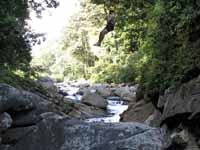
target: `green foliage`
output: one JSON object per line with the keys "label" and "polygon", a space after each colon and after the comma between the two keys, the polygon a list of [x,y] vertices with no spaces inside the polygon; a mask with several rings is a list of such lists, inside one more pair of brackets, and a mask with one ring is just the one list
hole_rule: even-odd
{"label": "green foliage", "polygon": [[35,71],[28,70],[30,71],[26,72],[20,70],[16,70],[4,68],[1,68],[0,75],[0,84],[8,84],[15,87],[21,88],[25,90],[33,92],[37,92],[41,93],[45,95],[47,94],[47,91],[41,86],[34,81],[37,79],[37,75],[34,73]]}
{"label": "green foliage", "polygon": [[23,36],[25,33],[25,20],[28,16],[27,3],[27,1],[23,1],[21,0],[15,1],[11,0],[11,1],[2,0],[0,3],[0,55],[0,65],[3,66],[3,65],[12,67],[16,68],[17,67],[23,67],[26,63],[26,65],[30,62],[31,58],[30,53],[30,47]]}
{"label": "green foliage", "polygon": [[175,0],[169,1],[162,0],[146,1],[109,1],[101,0],[103,1],[92,0],[93,3],[99,4],[103,4],[107,9],[114,8],[117,16],[117,25],[115,29],[120,43],[119,49],[125,52],[130,51],[134,51],[133,58],[135,60],[128,60],[132,64],[130,69],[134,69],[135,75],[135,80],[142,84],[147,94],[154,92],[163,92],[163,90],[170,86],[175,86],[187,81],[196,76],[200,73],[200,48],[198,35],[200,30],[199,22],[200,18],[199,3],[196,1],[190,1],[186,0],[176,1]]}
{"label": "green foliage", "polygon": [[105,52],[105,54],[100,57],[98,61],[96,61],[95,66],[91,68],[90,69],[91,75],[90,79],[95,82],[99,82],[118,83],[124,83],[133,82],[135,78],[135,70],[133,70],[133,66],[132,64],[133,62],[131,57],[133,57],[133,55],[131,54],[125,54],[120,52],[120,54],[116,53],[116,50],[112,50],[109,52]]}
{"label": "green foliage", "polygon": [[32,9],[36,11],[36,15],[40,16],[42,11],[47,7],[56,7],[59,5],[53,0],[47,1],[43,3],[40,3],[34,0],[1,0],[0,3],[0,83],[5,83],[27,89],[41,92],[44,93],[46,92],[34,82],[34,81],[37,76],[31,68],[29,64],[31,60],[31,44],[37,43],[37,37],[42,34],[37,34],[32,32],[26,21],[29,17],[29,10]]}
{"label": "green foliage", "polygon": [[26,23],[26,19],[28,19],[29,15],[29,8],[31,8],[35,10],[38,16],[39,15],[43,12],[41,11],[45,9],[45,5],[46,3],[46,7],[56,7],[57,3],[53,0],[47,1],[43,3],[39,3],[33,0],[29,1],[30,0],[1,0],[0,3],[0,67],[6,67],[16,69],[21,69],[26,70],[29,68],[29,64],[31,60],[31,53],[30,55],[31,47],[31,43],[33,43],[37,41],[37,37],[41,35],[39,34],[33,33]]}
{"label": "green foliage", "polygon": [[141,69],[143,73],[142,82],[148,91],[156,88],[161,92],[169,86],[176,85],[182,82],[185,82],[199,74],[199,69],[200,69],[198,56],[200,56],[199,45],[197,42],[199,40],[197,36],[194,41],[190,41],[193,36],[195,28],[199,26],[195,21],[199,16],[199,12],[198,7],[196,3],[191,3],[186,0],[178,2],[177,1],[167,2],[161,0],[156,2],[155,6],[153,8],[149,17],[150,23],[151,23],[148,28],[148,33],[145,39],[148,44],[144,48],[148,54],[149,58],[148,60]]}
{"label": "green foliage", "polygon": [[[76,13],[71,17],[69,25],[67,25],[63,32],[64,33],[62,38],[59,42],[59,46],[54,49],[48,48],[43,50],[35,56],[32,62],[33,66],[41,66],[43,69],[43,73],[47,73],[58,80],[73,80],[81,78],[85,78],[87,79],[90,77],[89,68],[95,66],[95,61],[99,58],[91,51],[90,42],[91,36],[94,35],[95,28],[104,20],[99,14],[101,14],[102,8],[101,6],[97,6],[93,4],[87,3],[84,1],[81,2],[81,7],[80,11]],[[44,57],[49,59],[42,62]]]}
{"label": "green foliage", "polygon": [[[53,64],[48,67],[51,71],[51,73],[59,75],[62,74],[62,78],[70,77],[72,79],[82,78],[82,77],[93,80],[95,82],[113,82],[117,83],[124,82],[137,82],[141,84],[147,95],[155,93],[161,93],[170,86],[176,86],[193,78],[200,73],[200,41],[199,37],[200,31],[200,9],[200,5],[198,1],[193,1],[183,0],[179,1],[153,0],[128,0],[124,1],[120,0],[81,0],[81,10],[71,18],[70,25],[66,27],[65,33],[62,41],[62,45],[58,51]],[[107,34],[102,44],[102,52],[96,53],[91,45],[92,39],[97,39],[99,31],[104,25],[107,14],[110,9],[114,9],[116,17],[116,23],[115,30],[111,33]],[[60,73],[61,68],[64,70]]]}

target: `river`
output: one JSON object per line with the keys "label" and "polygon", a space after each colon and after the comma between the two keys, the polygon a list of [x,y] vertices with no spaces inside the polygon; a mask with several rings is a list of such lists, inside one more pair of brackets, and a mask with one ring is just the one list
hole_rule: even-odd
{"label": "river", "polygon": [[[92,118],[84,120],[87,122],[104,122],[108,123],[115,122],[120,122],[120,114],[121,114],[126,110],[128,109],[128,105],[127,102],[123,101],[119,96],[110,96],[106,98],[108,102],[107,109],[106,108],[107,114],[108,115],[104,117]],[[82,98],[82,95],[78,93],[78,92],[80,88],[81,87],[77,84],[65,83],[61,83],[57,84],[57,86],[59,89],[60,94],[61,94],[67,98],[69,98],[74,101],[76,102],[80,102]],[[95,93],[96,91],[96,89],[91,86],[90,91],[91,93]],[[98,86],[101,86],[101,84],[98,84]]]}

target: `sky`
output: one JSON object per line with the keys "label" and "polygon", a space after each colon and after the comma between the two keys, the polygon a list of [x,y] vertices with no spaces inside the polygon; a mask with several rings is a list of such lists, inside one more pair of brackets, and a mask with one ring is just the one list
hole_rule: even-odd
{"label": "sky", "polygon": [[59,38],[60,34],[61,36],[62,29],[66,26],[70,16],[78,10],[78,0],[57,0],[61,4],[55,9],[48,9],[43,12],[42,19],[37,18],[33,12],[30,13],[30,18],[32,19],[28,21],[32,28],[36,33],[45,33],[46,35],[46,42],[44,42],[40,45],[34,46],[33,49],[33,53],[38,51],[39,50],[43,47],[46,47],[49,41],[54,41]]}

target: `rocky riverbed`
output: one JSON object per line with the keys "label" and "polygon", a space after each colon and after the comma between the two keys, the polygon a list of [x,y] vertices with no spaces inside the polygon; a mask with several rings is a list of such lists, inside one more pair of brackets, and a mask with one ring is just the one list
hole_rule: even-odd
{"label": "rocky riverbed", "polygon": [[42,93],[25,89],[18,88],[5,84],[0,84],[0,150],[92,150],[200,150],[199,118],[200,108],[199,98],[200,88],[200,76],[175,88],[173,87],[169,88],[152,103],[140,95],[141,89],[136,85],[128,85],[124,84],[120,85],[94,84],[96,85],[75,83],[71,82],[56,84],[49,78],[43,78],[37,82],[41,87],[47,89]]}
{"label": "rocky riverbed", "polygon": [[[47,89],[47,93],[45,95],[20,89],[4,84],[0,84],[0,149],[3,150],[79,150],[161,150],[163,139],[163,133],[161,129],[157,128],[153,128],[140,123],[117,123],[119,120],[119,116],[126,108],[132,97],[128,97],[127,87],[123,86],[126,94],[122,94],[124,91],[120,93],[118,88],[106,85],[105,91],[99,86],[87,86],[85,85],[75,90],[76,94],[71,91],[64,93],[63,86],[57,85],[48,81],[50,79],[41,79],[40,84]],[[126,99],[121,100],[124,95]],[[60,86],[60,90],[56,87]],[[76,88],[71,85],[70,87]]]}
{"label": "rocky riverbed", "polygon": [[[88,85],[90,84],[81,84],[73,83],[67,82],[69,83],[61,83],[57,84],[58,90],[59,88],[59,93],[63,95],[66,101],[73,101],[77,107],[79,104],[83,111],[84,106],[87,107],[91,107],[91,108],[95,107],[94,111],[98,112],[101,108],[103,112],[104,110],[104,114],[100,115],[96,114],[96,116],[89,117],[86,117],[86,121],[89,122],[119,122],[120,120],[120,116],[124,111],[128,109],[128,104],[129,102],[123,99],[122,93],[124,94],[125,92],[132,96],[133,97],[129,97],[129,100],[135,101],[135,95],[131,95],[131,94],[127,92],[131,92],[131,88],[132,90],[136,90],[137,88],[133,86],[129,87],[128,86],[121,88],[123,87],[117,86],[112,86],[104,84]],[[87,113],[86,110],[85,108],[85,113]],[[115,93],[118,92],[118,94]]]}
{"label": "rocky riverbed", "polygon": [[0,150],[92,150],[200,150],[199,117],[199,111],[200,76],[175,88],[168,88],[153,104],[142,97],[140,93],[140,88],[136,85],[131,85],[123,84],[119,85],[99,84],[94,84],[71,82],[55,84],[50,78],[45,78],[41,79],[37,82],[42,88],[46,89],[44,93],[13,87],[6,84],[0,84]]}

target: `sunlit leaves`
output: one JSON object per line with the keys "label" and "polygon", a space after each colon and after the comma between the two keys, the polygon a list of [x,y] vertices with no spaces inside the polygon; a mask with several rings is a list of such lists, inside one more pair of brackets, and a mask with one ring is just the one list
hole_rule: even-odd
{"label": "sunlit leaves", "polygon": [[29,64],[31,60],[31,43],[36,43],[40,42],[36,39],[41,36],[43,35],[41,34],[33,33],[26,23],[26,19],[30,18],[29,17],[29,14],[30,8],[34,9],[36,12],[36,14],[40,15],[41,11],[45,9],[45,7],[49,6],[53,7],[57,7],[57,3],[53,0],[46,1],[28,0],[1,0],[0,3],[0,67],[12,68],[14,69],[18,68],[26,70],[29,68]]}

